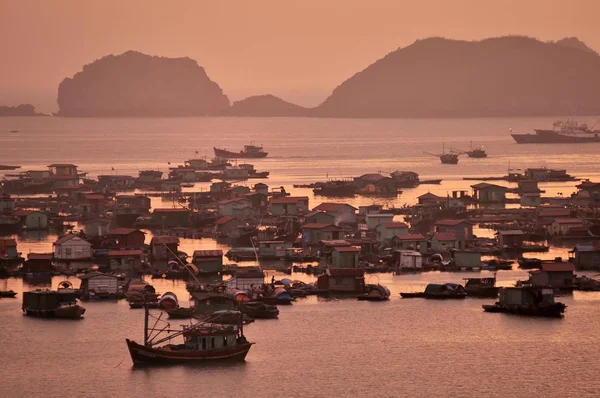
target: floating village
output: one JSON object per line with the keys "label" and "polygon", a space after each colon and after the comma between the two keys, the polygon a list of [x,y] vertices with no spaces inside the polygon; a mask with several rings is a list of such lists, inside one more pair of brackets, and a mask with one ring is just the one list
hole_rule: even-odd
{"label": "floating village", "polygon": [[[429,272],[485,272],[483,276],[465,278],[463,283],[430,283],[421,291],[403,291],[393,299],[481,300],[481,311],[560,318],[569,314],[560,298],[576,290],[600,291],[600,282],[589,271],[600,271],[600,183],[579,179],[565,170],[539,167],[484,178],[464,176],[464,188],[441,196],[429,192],[418,196],[418,203],[396,207],[377,203],[380,198],[395,198],[420,185],[440,185],[441,179],[423,180],[413,171],[376,172],[350,178],[331,179],[288,187],[267,185],[269,173],[248,163],[269,156],[262,146],[251,144],[236,152],[214,147],[214,159],[196,158],[170,167],[168,173],[157,170],[140,170],[138,176],[120,175],[114,172],[91,178],[74,164],[49,164],[47,169],[21,171],[19,166],[1,165],[5,173],[0,200],[0,278],[22,278],[30,285],[48,286],[52,277],[64,278],[55,291],[45,287],[19,293],[7,289],[0,291],[1,299],[21,299],[23,313],[27,316],[78,319],[86,315],[85,302],[126,300],[130,308],[143,311],[144,341],[125,341],[134,365],[244,359],[253,344],[244,334],[245,324],[280,317],[278,306],[291,305],[309,295],[384,302],[392,298],[389,289],[370,278],[368,274],[392,273],[394,278]],[[21,253],[14,236],[20,232],[51,230],[60,237],[41,252]],[[444,146],[438,156],[442,164],[457,165],[462,155],[477,159],[489,156],[483,147],[473,145],[467,150]],[[189,307],[174,292],[157,292],[150,282],[157,279],[184,280],[189,297]],[[220,246],[186,253],[180,249],[180,239],[213,239]],[[527,270],[529,277],[508,286],[497,286],[497,274],[517,268]],[[556,196],[545,196],[544,183],[576,181],[576,191]],[[287,189],[309,189],[322,200],[318,205],[309,203],[309,196],[292,196]],[[531,255],[550,251],[553,247],[565,248],[566,256],[543,260]],[[346,202],[359,195],[370,197],[374,204],[356,207]],[[190,319],[189,323],[179,329],[170,327],[169,319]],[[302,273],[314,276],[314,282],[306,283],[293,276]],[[161,198],[169,207],[152,207],[152,198]],[[205,183],[206,189],[195,190],[196,183]],[[484,237],[475,233],[485,229],[491,233]],[[547,133],[556,142],[556,132]]]}

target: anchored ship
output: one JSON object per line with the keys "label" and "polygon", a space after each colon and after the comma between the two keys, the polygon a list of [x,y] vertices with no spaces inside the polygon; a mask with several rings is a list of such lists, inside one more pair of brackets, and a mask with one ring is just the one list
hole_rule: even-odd
{"label": "anchored ship", "polygon": [[535,134],[511,134],[515,141],[520,144],[543,143],[589,143],[600,142],[600,130],[594,130],[595,125],[590,128],[584,123],[578,123],[576,120],[561,120],[554,122],[553,129],[534,129]]}
{"label": "anchored ship", "polygon": [[224,149],[213,147],[216,158],[220,158],[232,159],[243,158],[263,158],[267,157],[268,153],[264,151],[262,146],[258,146],[251,143],[250,145],[245,145],[243,150],[238,152],[234,152]]}

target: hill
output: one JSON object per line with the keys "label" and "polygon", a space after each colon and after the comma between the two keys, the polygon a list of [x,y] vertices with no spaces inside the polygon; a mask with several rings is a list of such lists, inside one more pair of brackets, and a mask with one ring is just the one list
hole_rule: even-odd
{"label": "hill", "polygon": [[600,55],[570,39],[552,43],[545,43],[528,37],[509,36],[478,41],[462,41],[439,38],[431,38],[417,41],[411,45],[394,51],[344,82],[314,111],[316,115],[324,117],[460,117],[562,115],[594,115],[600,113]]}
{"label": "hill", "polygon": [[21,104],[16,106],[0,106],[0,117],[19,116],[46,116],[42,113],[38,113],[33,105],[29,104]]}
{"label": "hill", "polygon": [[89,117],[128,116],[200,116],[218,112],[229,107],[229,100],[218,85],[209,78],[203,68],[190,58],[171,58],[151,56],[133,51],[129,51],[120,55],[109,55],[84,66],[82,71],[77,73],[71,78],[64,79],[59,85],[58,94],[59,116]]}
{"label": "hill", "polygon": [[222,115],[235,116],[284,117],[290,117],[307,116],[309,109],[287,102],[268,93],[267,95],[262,95],[252,96],[240,101],[234,102],[231,107],[223,112]]}

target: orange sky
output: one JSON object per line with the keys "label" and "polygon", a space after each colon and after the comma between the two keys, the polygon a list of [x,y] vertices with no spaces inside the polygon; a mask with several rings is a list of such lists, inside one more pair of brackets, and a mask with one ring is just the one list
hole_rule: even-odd
{"label": "orange sky", "polygon": [[0,0],[0,104],[32,103],[43,111],[56,110],[56,88],[62,79],[80,70],[82,65],[110,53],[116,54],[132,49],[151,54],[173,57],[188,56],[197,60],[233,101],[254,94],[272,93],[290,101],[309,106],[318,104],[342,81],[396,48],[405,46],[420,38],[436,36],[470,40],[509,34],[522,34],[552,41],[567,36],[577,36],[593,48],[600,51],[600,1],[594,0],[316,0]]}

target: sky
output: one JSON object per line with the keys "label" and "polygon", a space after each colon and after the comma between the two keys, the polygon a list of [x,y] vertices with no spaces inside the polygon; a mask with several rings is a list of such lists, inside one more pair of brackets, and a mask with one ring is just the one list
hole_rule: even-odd
{"label": "sky", "polygon": [[129,50],[169,57],[189,56],[205,68],[210,78],[218,83],[233,102],[251,95],[270,93],[304,106],[317,106],[343,81],[392,51],[426,37],[437,36],[465,40],[474,40],[510,34],[526,35],[546,41],[575,36],[596,50],[600,50],[600,0],[268,0],[0,0],[0,105],[33,104],[42,112],[56,111],[57,84],[81,70],[82,66],[108,54],[119,54]]}

